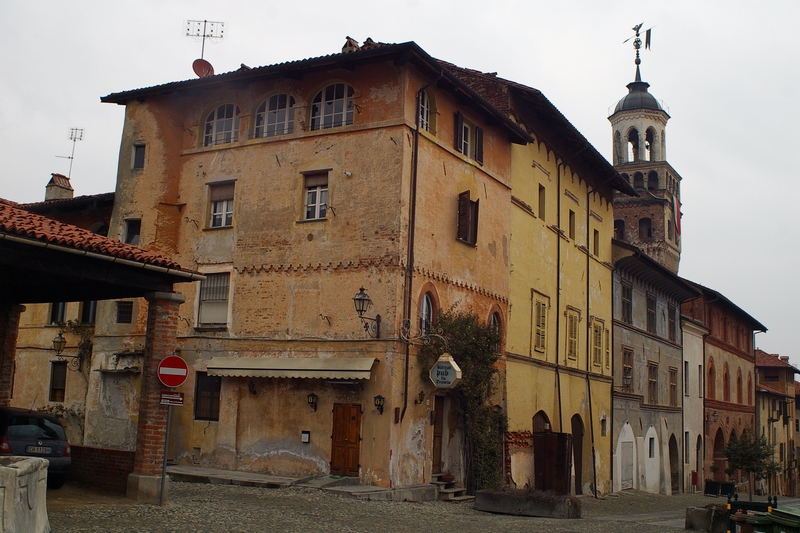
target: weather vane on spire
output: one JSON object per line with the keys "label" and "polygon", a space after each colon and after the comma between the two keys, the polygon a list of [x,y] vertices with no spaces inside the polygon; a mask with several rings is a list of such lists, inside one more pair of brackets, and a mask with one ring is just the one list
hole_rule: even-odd
{"label": "weather vane on spire", "polygon": [[[635,64],[636,66],[636,77],[637,81],[640,81],[640,75],[639,66],[641,63],[640,54],[640,50],[642,46],[642,41],[640,37],[640,31],[644,23],[642,22],[632,28],[635,33],[635,35],[623,41],[623,44],[633,39],[633,46],[636,52]],[[645,49],[650,49],[651,43],[651,37],[652,27],[645,31]]]}

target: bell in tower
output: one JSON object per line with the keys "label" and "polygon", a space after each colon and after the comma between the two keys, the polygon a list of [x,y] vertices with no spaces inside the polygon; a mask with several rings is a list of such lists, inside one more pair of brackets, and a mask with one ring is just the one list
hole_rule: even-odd
{"label": "bell in tower", "polygon": [[[665,128],[670,117],[665,108],[648,90],[650,84],[641,80],[640,63],[640,51],[642,44],[640,24],[633,28],[636,33],[633,43],[636,54],[635,62],[636,68],[634,81],[628,84],[628,94],[619,101],[609,119],[612,126],[614,168],[639,192],[639,197],[632,197],[616,191],[614,200],[615,222],[615,238],[634,245],[665,267],[677,274],[680,260],[680,184],[681,178],[666,160]],[[651,30],[647,30],[645,47],[649,48]]]}

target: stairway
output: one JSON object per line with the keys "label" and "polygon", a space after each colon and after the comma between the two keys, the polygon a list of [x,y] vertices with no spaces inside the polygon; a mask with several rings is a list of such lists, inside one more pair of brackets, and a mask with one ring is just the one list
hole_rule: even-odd
{"label": "stairway", "polygon": [[472,501],[474,500],[474,496],[466,495],[466,488],[457,488],[457,484],[454,480],[449,482],[441,480],[442,474],[434,474],[431,483],[437,487],[438,500],[447,502],[458,503]]}

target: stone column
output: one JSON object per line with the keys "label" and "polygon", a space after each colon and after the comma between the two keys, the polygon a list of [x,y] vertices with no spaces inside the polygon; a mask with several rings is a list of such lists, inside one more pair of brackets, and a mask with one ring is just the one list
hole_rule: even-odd
{"label": "stone column", "polygon": [[4,303],[0,305],[0,406],[9,406],[12,397],[14,377],[16,347],[20,317],[25,310],[25,306],[14,304]]}
{"label": "stone column", "polygon": [[160,362],[166,357],[174,354],[176,347],[178,308],[186,299],[179,293],[155,292],[144,295],[149,304],[139,404],[136,451],[133,472],[128,476],[127,496],[146,503],[159,503],[161,482],[161,473],[166,433],[167,407],[160,405],[160,392],[165,389],[157,377],[157,369]]}

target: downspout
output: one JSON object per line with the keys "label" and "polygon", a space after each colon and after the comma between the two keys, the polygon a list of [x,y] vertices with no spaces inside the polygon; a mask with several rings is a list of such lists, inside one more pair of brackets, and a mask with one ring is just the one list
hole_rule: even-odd
{"label": "downspout", "polygon": [[[403,323],[411,325],[412,303],[412,292],[414,261],[415,228],[416,210],[418,166],[419,136],[420,126],[419,108],[420,96],[425,89],[437,82],[444,76],[443,69],[436,79],[421,87],[416,94],[414,142],[413,160],[410,190],[409,221],[409,230],[407,256],[405,277]],[[406,341],[405,347],[403,405],[399,420],[402,422],[408,406],[408,396],[410,361],[410,342]]]}
{"label": "downspout", "polygon": [[594,496],[598,499],[595,439],[593,423],[593,413],[592,390],[590,376],[591,366],[590,353],[592,345],[590,337],[593,333],[593,329],[589,319],[591,318],[590,308],[591,298],[590,292],[591,288],[590,283],[591,251],[590,244],[590,199],[593,189],[590,189],[587,182],[586,228],[586,301],[587,323],[586,348],[586,359],[587,363],[586,374],[587,389],[588,393],[589,415],[592,455],[592,459],[594,486]]}

